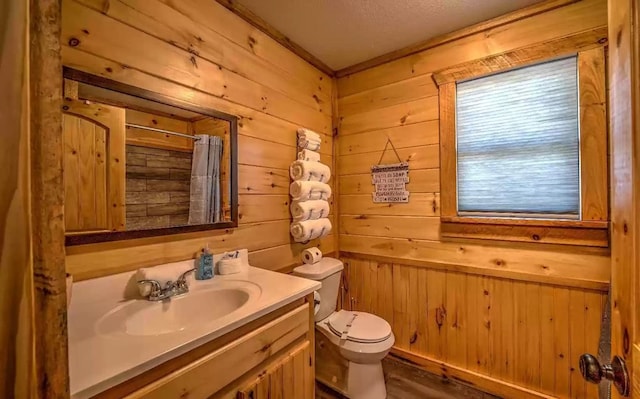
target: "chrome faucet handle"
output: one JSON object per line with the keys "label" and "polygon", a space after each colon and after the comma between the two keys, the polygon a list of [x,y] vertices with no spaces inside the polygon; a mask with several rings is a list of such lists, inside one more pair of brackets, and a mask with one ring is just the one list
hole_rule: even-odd
{"label": "chrome faucet handle", "polygon": [[161,283],[156,280],[141,280],[137,281],[138,286],[139,285],[148,284],[151,286],[151,290],[149,296],[149,297],[153,296],[157,296],[162,290]]}
{"label": "chrome faucet handle", "polygon": [[182,273],[176,281],[176,286],[182,289],[186,289],[187,292],[188,290],[188,286],[186,280],[187,276],[191,273],[195,272],[197,268],[192,268]]}

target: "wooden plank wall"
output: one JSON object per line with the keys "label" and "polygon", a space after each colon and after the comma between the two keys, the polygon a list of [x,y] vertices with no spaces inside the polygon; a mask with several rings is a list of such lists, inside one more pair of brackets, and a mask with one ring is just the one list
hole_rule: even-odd
{"label": "wooden plank wall", "polygon": [[[112,0],[106,3],[102,0],[63,0],[62,55],[64,65],[235,115],[239,117],[239,164],[240,219],[238,228],[158,238],[67,247],[67,269],[81,279],[134,269],[140,266],[191,258],[207,242],[214,251],[245,247],[249,249],[252,264],[271,269],[282,269],[298,262],[302,245],[291,243],[289,232],[288,166],[295,157],[296,128],[303,126],[323,134],[322,158],[325,163],[332,165],[332,80],[216,2],[208,0],[189,0],[177,2],[168,0]],[[334,251],[334,237],[330,236],[315,243],[326,253]]]}
{"label": "wooden plank wall", "polygon": [[4,318],[0,326],[0,369],[2,373],[0,380],[0,397],[10,398],[15,397],[31,398],[36,396],[37,383],[35,345],[33,259],[31,255],[31,217],[29,195],[29,148],[29,52],[28,48],[29,16],[28,2],[19,1],[8,3],[0,9],[0,44],[0,55],[3,61],[0,65],[0,83],[4,89],[0,93],[0,120],[3,126],[2,137],[3,143],[0,149],[0,310]]}
{"label": "wooden plank wall", "polygon": [[[193,140],[187,138],[171,135],[165,135],[147,130],[131,127],[127,127],[126,132],[126,143],[129,145],[144,146],[154,148],[166,149],[176,151],[193,152]],[[192,134],[192,128],[191,124],[188,120],[164,116],[132,109],[126,109],[126,123],[129,123],[186,134]]]}
{"label": "wooden plank wall", "polygon": [[[457,378],[503,397],[520,397],[527,388],[541,393],[530,397],[547,397],[576,398],[597,397],[597,386],[585,382],[580,375],[578,361],[579,356],[586,352],[597,353],[600,321],[605,295],[600,291],[560,286],[402,264],[381,262],[363,257],[348,256],[343,258],[345,269],[343,308],[364,311],[379,315],[390,323],[395,334],[397,354],[401,356],[415,356],[448,378]],[[468,371],[451,375],[441,363]],[[504,386],[488,386],[488,379],[504,380]],[[512,384],[523,389],[508,387]]]}
{"label": "wooden plank wall", "polygon": [[[597,353],[601,311],[610,276],[610,257],[608,251],[575,247],[471,241],[445,241],[440,238],[439,130],[438,93],[430,74],[443,68],[607,26],[607,2],[603,0],[583,0],[539,14],[514,20],[496,28],[472,34],[407,57],[338,79],[338,109],[340,124],[337,142],[340,203],[339,248],[348,265],[343,306],[375,312],[391,322],[396,336],[396,352],[449,377],[465,379],[485,389],[506,397],[592,397],[596,391],[582,382],[577,365],[577,357],[584,352]],[[379,160],[387,137],[391,138],[401,157],[410,163],[410,202],[406,204],[373,204],[371,198],[372,187],[369,168]],[[396,161],[393,151],[383,155],[383,163]]]}

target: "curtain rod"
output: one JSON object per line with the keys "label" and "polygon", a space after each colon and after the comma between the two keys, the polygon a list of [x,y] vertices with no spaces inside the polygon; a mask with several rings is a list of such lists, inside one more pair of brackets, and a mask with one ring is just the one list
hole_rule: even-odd
{"label": "curtain rod", "polygon": [[175,132],[162,129],[155,128],[131,123],[125,123],[126,128],[127,127],[131,127],[146,130],[177,136],[187,138],[194,140],[199,140],[199,138],[194,136],[182,133]]}

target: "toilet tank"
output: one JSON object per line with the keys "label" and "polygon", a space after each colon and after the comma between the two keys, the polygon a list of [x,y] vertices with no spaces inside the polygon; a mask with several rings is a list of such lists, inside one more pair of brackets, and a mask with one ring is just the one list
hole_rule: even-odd
{"label": "toilet tank", "polygon": [[325,257],[315,264],[307,264],[297,267],[293,271],[293,275],[321,282],[322,285],[318,292],[320,296],[320,304],[319,309],[315,316],[316,322],[324,319],[332,314],[336,308],[341,277],[343,268],[343,264],[339,259]]}

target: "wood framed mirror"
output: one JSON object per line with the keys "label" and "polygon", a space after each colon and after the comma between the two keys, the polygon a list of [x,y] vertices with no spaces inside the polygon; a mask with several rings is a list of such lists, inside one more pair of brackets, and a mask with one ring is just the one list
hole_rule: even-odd
{"label": "wood framed mirror", "polygon": [[65,245],[76,245],[238,227],[237,116],[192,104],[143,89],[65,67],[63,71],[64,83],[63,115],[65,224]]}

